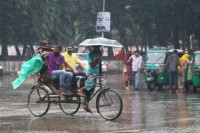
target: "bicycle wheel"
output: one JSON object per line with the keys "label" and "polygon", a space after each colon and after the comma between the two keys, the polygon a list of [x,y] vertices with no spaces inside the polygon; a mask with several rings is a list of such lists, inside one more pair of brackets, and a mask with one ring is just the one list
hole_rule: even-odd
{"label": "bicycle wheel", "polygon": [[97,98],[96,105],[98,113],[100,113],[100,114],[104,119],[109,120],[113,120],[119,117],[122,111],[123,105],[122,100],[118,93],[115,91],[110,89],[106,89],[99,93],[99,94]]}
{"label": "bicycle wheel", "polygon": [[46,114],[50,106],[50,101],[49,96],[46,90],[40,86],[38,85],[37,85],[33,87],[32,88],[29,94],[28,99],[28,107],[31,113],[35,116],[40,117]]}
{"label": "bicycle wheel", "polygon": [[71,94],[64,97],[66,98],[64,100],[60,100],[59,104],[60,108],[63,112],[64,113],[69,115],[73,115],[74,114],[79,110],[81,102],[80,98],[81,97],[76,94]]}

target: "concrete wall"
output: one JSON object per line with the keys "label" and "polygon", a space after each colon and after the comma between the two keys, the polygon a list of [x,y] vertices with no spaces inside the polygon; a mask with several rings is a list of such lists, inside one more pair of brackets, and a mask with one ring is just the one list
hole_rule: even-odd
{"label": "concrete wall", "polygon": [[6,74],[18,74],[16,73],[20,70],[22,63],[25,61],[0,61],[0,65],[4,66],[3,67],[3,73]]}
{"label": "concrete wall", "polygon": [[[16,73],[20,70],[22,63],[25,61],[0,61],[0,65],[4,66],[3,67],[3,74],[18,74]],[[118,72],[122,70],[122,61],[112,60],[104,60],[105,63],[107,67],[107,71],[110,72]]]}
{"label": "concrete wall", "polygon": [[106,60],[107,61],[104,60],[105,63],[107,67],[107,71],[109,72],[113,72],[122,71],[123,62],[122,61],[114,60],[108,60],[110,61]]}

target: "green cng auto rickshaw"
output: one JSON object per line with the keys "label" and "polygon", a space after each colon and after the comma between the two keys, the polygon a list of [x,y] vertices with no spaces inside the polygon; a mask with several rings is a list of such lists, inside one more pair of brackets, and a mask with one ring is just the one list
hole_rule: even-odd
{"label": "green cng auto rickshaw", "polygon": [[149,90],[155,89],[157,86],[160,90],[163,86],[163,85],[167,85],[169,80],[169,75],[166,66],[166,61],[169,53],[168,50],[164,49],[151,49],[147,51],[146,54],[144,69],[144,75],[147,86]]}
{"label": "green cng auto rickshaw", "polygon": [[200,87],[200,51],[196,51],[193,53],[193,57],[192,70],[192,77],[193,91],[195,92],[198,90],[196,89]]}

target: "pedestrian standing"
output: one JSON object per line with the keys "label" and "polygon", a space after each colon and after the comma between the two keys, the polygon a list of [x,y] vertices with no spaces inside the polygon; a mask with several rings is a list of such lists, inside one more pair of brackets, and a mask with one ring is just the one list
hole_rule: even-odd
{"label": "pedestrian standing", "polygon": [[188,69],[188,67],[190,64],[189,58],[189,54],[185,53],[187,54],[185,54],[180,58],[179,59],[180,62],[178,76],[178,90],[181,91],[185,91],[185,87],[186,77],[186,73]]}
{"label": "pedestrian standing", "polygon": [[142,64],[142,56],[140,55],[140,51],[138,50],[136,50],[134,55],[130,56],[129,60],[128,61],[129,63],[130,61],[132,65],[132,69],[133,83],[133,89],[138,90],[138,86],[140,78],[140,71]]}
{"label": "pedestrian standing", "polygon": [[169,79],[170,91],[174,90],[173,89],[172,86],[174,82],[175,88],[176,91],[178,87],[178,65],[180,64],[179,59],[178,52],[177,50],[173,50],[172,56],[171,54],[167,59],[167,63],[166,63],[169,73]]}
{"label": "pedestrian standing", "polygon": [[124,83],[125,89],[130,90],[132,89],[131,85],[132,77],[132,67],[130,66],[132,66],[131,62],[128,62],[129,59],[132,54],[131,51],[128,51],[125,55],[124,61],[123,64],[123,69],[122,76]]}

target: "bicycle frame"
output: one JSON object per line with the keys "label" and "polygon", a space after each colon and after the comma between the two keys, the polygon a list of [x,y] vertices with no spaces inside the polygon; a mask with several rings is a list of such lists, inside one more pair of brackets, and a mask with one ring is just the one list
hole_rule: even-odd
{"label": "bicycle frame", "polygon": [[[105,75],[101,75],[99,76],[95,76],[95,79],[96,77],[98,81],[96,83],[96,87],[94,88],[99,87],[101,87],[93,93],[92,96],[89,97],[91,98],[87,99],[88,102],[92,100],[94,97],[95,96],[99,93],[99,92],[104,90],[105,86],[103,83],[103,82],[106,78],[106,76]],[[102,80],[102,78],[103,78],[103,79]],[[85,103],[84,102],[84,104],[85,104]]]}
{"label": "bicycle frame", "polygon": [[[104,90],[105,86],[103,82],[106,78],[106,77],[105,75],[102,75],[98,76],[94,76],[97,80],[95,89],[97,87],[99,87],[99,89],[94,92],[89,98],[88,100],[87,98],[87,102],[88,102],[94,98],[99,92]],[[59,96],[56,98],[60,98],[58,97],[62,96],[55,88],[51,82],[47,83],[49,84],[41,84],[40,86],[44,88],[49,92],[47,93],[51,93],[49,94],[53,93]],[[50,98],[54,98],[56,97],[51,97],[51,96],[50,94]],[[82,103],[80,104],[87,104],[84,102]],[[60,101],[55,101],[58,102]]]}

